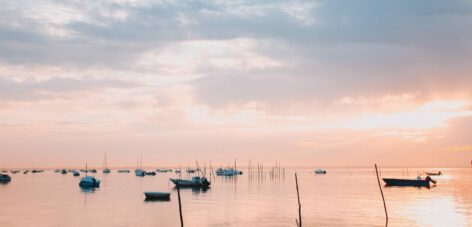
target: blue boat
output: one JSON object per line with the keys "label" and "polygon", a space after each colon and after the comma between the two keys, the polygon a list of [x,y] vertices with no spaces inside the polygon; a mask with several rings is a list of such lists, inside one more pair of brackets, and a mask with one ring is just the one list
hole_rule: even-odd
{"label": "blue boat", "polygon": [[8,175],[4,174],[0,174],[0,182],[5,183],[7,183],[11,181],[11,177]]}
{"label": "blue boat", "polygon": [[425,187],[430,187],[430,182],[433,182],[435,185],[436,183],[437,182],[428,176],[424,179],[419,178],[421,177],[417,177],[420,179],[403,179],[387,178],[383,178],[383,180],[386,184],[388,186],[406,186]]}
{"label": "blue boat", "polygon": [[207,188],[211,185],[211,181],[210,183],[207,178],[203,177],[195,176],[190,180],[188,180],[172,178],[169,180],[174,183],[176,187],[200,187]]}
{"label": "blue boat", "polygon": [[85,188],[99,188],[100,186],[100,180],[96,179],[92,176],[86,176],[82,178],[79,184],[80,187]]}

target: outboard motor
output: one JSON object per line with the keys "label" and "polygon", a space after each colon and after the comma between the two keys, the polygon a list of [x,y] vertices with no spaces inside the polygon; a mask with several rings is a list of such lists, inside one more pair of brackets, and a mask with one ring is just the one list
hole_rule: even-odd
{"label": "outboard motor", "polygon": [[432,177],[427,176],[426,179],[426,180],[431,182],[435,184],[436,184],[436,181],[431,178]]}

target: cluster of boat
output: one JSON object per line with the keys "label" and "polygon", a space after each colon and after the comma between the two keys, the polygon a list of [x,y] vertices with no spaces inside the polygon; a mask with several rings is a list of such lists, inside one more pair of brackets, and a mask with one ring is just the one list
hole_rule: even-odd
{"label": "cluster of boat", "polygon": [[[39,170],[33,169],[31,172],[34,173],[40,173],[45,171],[43,170]],[[10,173],[12,174],[16,174],[22,172],[18,170],[11,170]],[[31,170],[25,170],[24,169],[23,174],[26,174],[30,172],[30,171]],[[7,173],[9,172],[5,170],[3,171],[1,172],[3,173]]]}

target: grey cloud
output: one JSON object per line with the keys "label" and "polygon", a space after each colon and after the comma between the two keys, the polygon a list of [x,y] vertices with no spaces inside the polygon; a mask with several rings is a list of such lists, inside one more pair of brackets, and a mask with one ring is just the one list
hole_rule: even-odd
{"label": "grey cloud", "polygon": [[24,81],[20,82],[8,79],[4,77],[0,77],[0,101],[37,101],[49,99],[65,98],[63,94],[78,92],[85,92],[100,89],[110,88],[129,89],[134,88],[141,85],[134,82],[130,82],[118,80],[102,79],[103,80],[93,79],[79,79],[57,78],[37,82],[33,81]]}

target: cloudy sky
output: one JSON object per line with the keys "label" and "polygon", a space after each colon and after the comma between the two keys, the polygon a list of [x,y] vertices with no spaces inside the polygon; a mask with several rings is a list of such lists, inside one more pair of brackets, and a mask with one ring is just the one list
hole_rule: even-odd
{"label": "cloudy sky", "polygon": [[373,0],[276,1],[250,0],[221,1],[133,0],[92,0],[88,1],[50,0],[0,0],[0,147],[0,167],[39,167],[101,165],[106,151],[112,166],[134,165],[142,152],[145,165],[187,165],[197,159],[201,162],[229,163],[236,159],[243,165],[250,160],[270,164],[276,161],[288,166],[369,166],[375,163],[385,166],[469,166],[472,153],[472,1],[410,0],[383,1]]}

